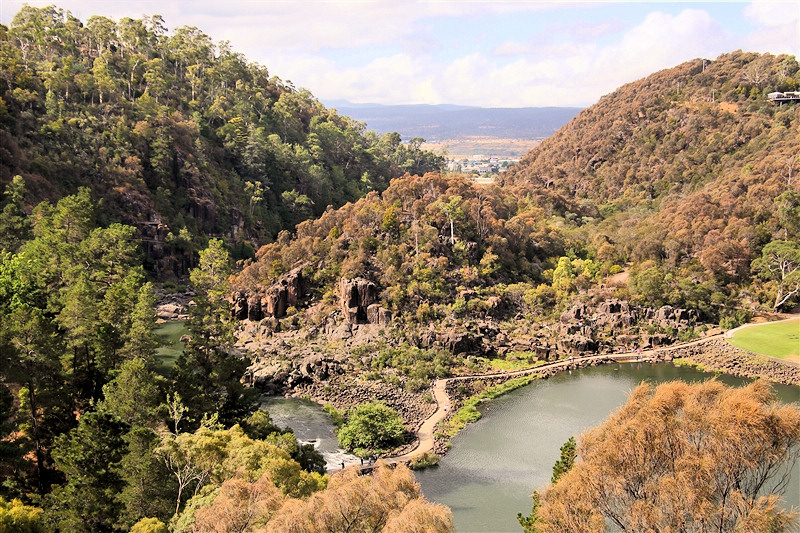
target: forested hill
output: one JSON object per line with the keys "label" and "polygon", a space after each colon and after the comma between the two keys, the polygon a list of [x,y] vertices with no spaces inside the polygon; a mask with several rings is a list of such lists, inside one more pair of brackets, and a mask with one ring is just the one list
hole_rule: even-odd
{"label": "forested hill", "polygon": [[800,186],[800,105],[773,106],[766,96],[773,91],[797,90],[800,80],[796,57],[735,52],[710,60],[696,59],[622,87],[585,110],[553,136],[532,151],[502,178],[502,183],[533,192],[546,188],[576,203],[574,218],[580,225],[582,216],[596,228],[595,237],[598,247],[605,241],[612,246],[606,248],[625,260],[661,259],[673,266],[695,259],[720,278],[740,280],[750,274],[751,261],[771,239],[785,239],[797,226],[797,209]]}
{"label": "forested hill", "polygon": [[83,22],[57,7],[25,7],[15,16],[9,27],[0,26],[0,191],[18,174],[25,178],[27,209],[44,199],[53,202],[85,185],[101,207],[101,223],[117,221],[138,226],[148,240],[176,244],[201,236],[226,235],[239,242],[249,239],[261,244],[306,218],[320,215],[328,205],[338,206],[388,185],[389,180],[406,172],[419,173],[439,167],[441,159],[414,146],[406,147],[397,134],[377,135],[349,118],[326,108],[306,90],[299,90],[221,43],[216,44],[198,28],[184,27],[168,32],[160,16],[115,21],[95,15]]}
{"label": "forested hill", "polygon": [[480,186],[463,179],[432,174],[395,180],[382,195],[372,195],[298,227],[297,237],[263,247],[234,283],[241,295],[239,315],[261,316],[262,294],[285,273],[302,266],[312,295],[334,312],[341,279],[368,278],[375,286],[378,302],[394,315],[407,333],[416,325],[428,329],[432,319],[471,320],[484,314],[513,319],[512,328],[519,328],[519,317],[552,318],[578,301],[610,297],[606,276],[628,268],[630,281],[613,296],[653,307],[667,305],[698,310],[705,319],[729,326],[747,317],[743,309],[791,309],[800,295],[800,106],[775,106],[768,101],[768,92],[797,88],[799,67],[795,57],[736,52],[712,60],[694,60],[625,86],[586,109],[492,185]]}

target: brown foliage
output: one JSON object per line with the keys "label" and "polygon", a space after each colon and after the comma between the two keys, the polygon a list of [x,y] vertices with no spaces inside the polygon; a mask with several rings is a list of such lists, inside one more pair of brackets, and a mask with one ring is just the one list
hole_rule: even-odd
{"label": "brown foliage", "polygon": [[284,497],[279,489],[274,485],[268,473],[264,473],[259,479],[252,483],[237,476],[223,483],[219,493],[211,505],[199,509],[195,515],[195,521],[192,531],[196,533],[242,533],[252,531],[254,527],[265,524],[283,502]]}
{"label": "brown foliage", "polygon": [[[540,197],[545,189],[550,198],[564,197],[566,206],[579,202],[582,214],[590,214],[590,203],[609,212],[641,211],[648,214],[633,237],[617,231],[610,239],[622,249],[634,249],[633,260],[697,257],[706,247],[706,234],[716,230],[737,246],[752,249],[764,245],[752,230],[759,224],[774,234],[777,224],[772,200],[783,192],[798,187],[789,170],[800,151],[800,106],[773,106],[767,102],[766,93],[781,86],[790,70],[795,77],[799,65],[793,57],[734,52],[711,61],[695,59],[619,88],[582,112],[502,176],[500,181],[524,194]],[[712,266],[712,271],[740,277],[742,268],[726,260]],[[650,242],[661,242],[666,235],[670,237],[663,247],[637,247],[642,238]],[[579,212],[573,204],[569,210]]]}
{"label": "brown foliage", "polygon": [[356,470],[349,469],[333,477],[327,489],[304,500],[290,500],[261,532],[290,533],[320,533],[334,531],[389,533],[406,532],[444,533],[453,531],[452,519],[449,510],[442,506],[425,502],[410,470],[403,466],[392,468],[381,464],[371,476],[359,476]]}
{"label": "brown foliage", "polygon": [[649,531],[699,533],[783,531],[795,514],[776,509],[777,494],[785,487],[791,466],[800,454],[800,410],[796,406],[776,404],[767,382],[758,381],[744,388],[728,388],[713,380],[702,384],[668,383],[655,388],[645,383],[636,388],[625,405],[600,426],[581,437],[579,456],[582,460],[546,492],[540,515],[545,523],[544,532],[605,532],[607,521],[626,531]]}

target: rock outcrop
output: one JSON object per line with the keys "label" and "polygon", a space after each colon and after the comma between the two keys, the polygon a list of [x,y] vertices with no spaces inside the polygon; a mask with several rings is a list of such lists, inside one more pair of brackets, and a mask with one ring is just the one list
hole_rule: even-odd
{"label": "rock outcrop", "polygon": [[352,279],[342,278],[339,284],[339,296],[340,306],[345,324],[376,324],[384,326],[388,324],[391,319],[391,313],[377,303],[378,297],[378,290],[374,283],[361,277]]}
{"label": "rock outcrop", "polygon": [[239,320],[246,320],[257,321],[267,317],[278,318],[284,317],[288,308],[297,305],[305,295],[306,287],[302,272],[302,267],[298,267],[283,276],[274,284],[262,292],[258,291],[237,291],[232,297],[232,315]]}
{"label": "rock outcrop", "polygon": [[664,306],[658,309],[632,306],[628,301],[611,298],[598,303],[594,310],[585,303],[576,304],[562,313],[556,328],[557,334],[556,346],[561,354],[576,355],[583,353],[610,353],[621,345],[630,348],[638,347],[651,348],[672,344],[677,339],[665,332],[683,332],[698,324],[700,317],[697,311]]}

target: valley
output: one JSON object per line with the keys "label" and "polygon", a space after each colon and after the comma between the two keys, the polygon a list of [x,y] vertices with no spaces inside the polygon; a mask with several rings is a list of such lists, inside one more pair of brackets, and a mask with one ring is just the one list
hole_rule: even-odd
{"label": "valley", "polygon": [[[790,531],[799,495],[793,490],[800,447],[800,368],[796,363],[800,286],[800,105],[773,97],[797,92],[800,65],[792,54],[736,51],[681,61],[619,86],[587,107],[484,107],[460,105],[376,105],[322,100],[192,25],[167,29],[161,16],[80,19],[62,8],[24,6],[0,30],[0,515],[0,528],[41,533],[168,533],[378,531],[383,533],[523,530],[527,533],[604,532],[612,522],[621,530],[698,531]],[[325,434],[308,435],[303,417]],[[347,69],[330,83],[354,78]]]}

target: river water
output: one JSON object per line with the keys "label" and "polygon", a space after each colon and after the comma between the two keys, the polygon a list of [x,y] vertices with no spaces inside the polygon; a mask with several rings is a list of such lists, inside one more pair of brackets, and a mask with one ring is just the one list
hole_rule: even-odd
{"label": "river water", "polygon": [[[481,410],[483,417],[452,439],[452,448],[436,467],[415,474],[427,499],[451,507],[458,533],[479,532],[522,532],[515,515],[521,511],[525,516],[530,512],[532,491],[543,489],[549,483],[553,465],[560,456],[560,446],[571,436],[575,436],[606,419],[609,414],[624,403],[629,393],[643,380],[653,383],[675,380],[690,382],[709,379],[711,375],[686,367],[678,367],[671,364],[626,364],[604,365],[556,375],[546,380],[540,380],[487,403]],[[785,498],[785,504],[800,506],[800,463],[794,469]],[[800,402],[800,388],[775,385],[776,392],[783,402]],[[720,380],[729,385],[741,385],[747,381],[728,376],[720,376]]]}
{"label": "river water", "polygon": [[[561,445],[568,439],[605,420],[609,414],[624,403],[629,393],[644,379],[654,384],[674,380],[693,382],[709,379],[713,375],[685,367],[678,367],[668,363],[642,364],[609,364],[556,375],[546,380],[540,380],[485,404],[481,409],[482,419],[466,428],[452,440],[452,448],[436,467],[415,473],[426,498],[452,508],[457,533],[522,533],[515,516],[519,512],[528,515],[531,507],[530,493],[549,484],[553,465],[559,457]],[[332,468],[358,463],[359,459],[339,450],[330,417],[314,402],[294,399],[266,398],[264,406],[276,424],[293,428],[300,441],[313,441]],[[795,466],[783,505],[800,506],[800,463]],[[774,385],[777,395],[784,402],[800,402],[800,388]],[[721,381],[729,385],[741,385],[748,381],[728,376],[719,376]]]}
{"label": "river water", "polygon": [[312,443],[317,451],[323,455],[328,469],[340,469],[343,462],[345,466],[362,463],[360,458],[350,454],[339,448],[337,439],[334,433],[334,426],[330,417],[319,405],[309,400],[290,398],[264,396],[262,400],[262,409],[268,413],[273,423],[282,428],[291,427],[298,441],[302,443]]}

